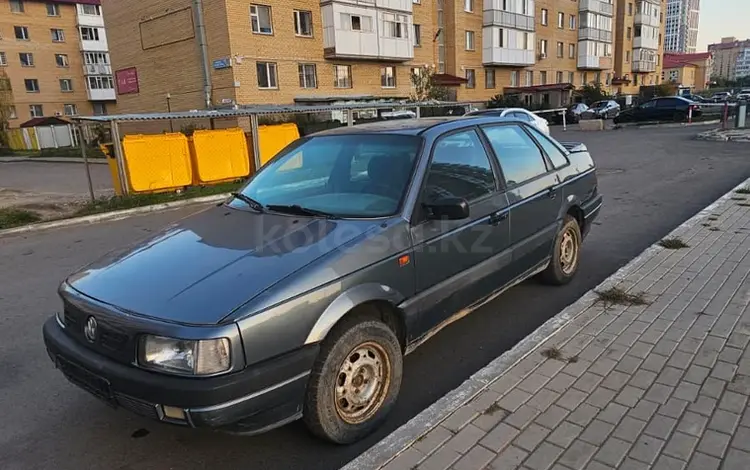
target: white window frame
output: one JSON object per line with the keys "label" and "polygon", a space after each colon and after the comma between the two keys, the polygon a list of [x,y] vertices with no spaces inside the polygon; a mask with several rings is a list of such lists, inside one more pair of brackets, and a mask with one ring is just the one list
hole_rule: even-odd
{"label": "white window frame", "polygon": [[383,33],[384,37],[403,39],[408,38],[408,17],[404,15],[385,13],[383,15],[383,23],[384,29]]}
{"label": "white window frame", "polygon": [[63,114],[66,116],[74,116],[78,115],[77,105],[75,104],[64,104],[64,108]]}
{"label": "white window frame", "polygon": [[[313,37],[313,24],[312,11],[306,10],[294,10],[293,13],[294,17],[295,31],[295,35],[299,37]],[[304,14],[309,15],[309,34],[302,33],[302,24],[303,26],[302,18]]]}
{"label": "white window frame", "polygon": [[9,114],[8,119],[18,119],[18,117],[17,110],[15,105],[12,105],[8,107],[9,111]]}
{"label": "white window frame", "polygon": [[474,51],[475,49],[475,35],[474,31],[467,31],[469,30],[465,31],[465,50],[470,51]]}
{"label": "white window frame", "polygon": [[[83,4],[79,4],[79,11],[81,15],[94,16],[101,16],[101,7],[98,5]],[[93,8],[94,13],[88,12],[87,13],[87,8],[90,9],[90,7],[94,7]]]}
{"label": "white window frame", "polygon": [[510,86],[513,87],[518,87],[519,85],[520,76],[520,72],[517,70],[512,70],[511,73]]}
{"label": "white window frame", "polygon": [[[19,54],[19,60],[21,64],[22,67],[34,67],[35,65],[33,53],[27,52],[22,52],[20,53]],[[24,57],[25,56],[27,60],[25,61],[28,63],[24,64],[23,56]]]}
{"label": "white window frame", "polygon": [[[100,39],[98,28],[94,27],[85,26],[80,28],[80,33],[82,42],[83,41],[99,41]],[[84,35],[84,31],[89,31],[91,32],[90,37],[88,40]]]}
{"label": "white window frame", "polygon": [[577,19],[576,15],[571,14],[570,16],[569,14],[569,29],[571,30],[575,30],[576,28]]}
{"label": "white window frame", "polygon": [[[14,26],[14,37],[18,40],[28,41],[30,38],[29,31],[27,26]],[[19,29],[22,33],[22,37],[19,38],[17,34],[16,33],[16,28],[20,28]]]}
{"label": "white window frame", "polygon": [[526,71],[525,78],[525,86],[533,86],[534,81],[533,76],[534,76],[534,72],[532,71]]}
{"label": "white window frame", "polygon": [[[24,87],[27,93],[39,93],[40,91],[39,83],[38,79],[24,79]],[[27,87],[28,82],[33,84],[35,89],[29,90],[28,85]]]}
{"label": "white window frame", "polygon": [[[476,87],[476,73],[475,69],[467,68],[465,71],[465,78],[467,79],[466,88],[469,89],[475,89]],[[471,79],[468,77],[471,76]]]}
{"label": "white window frame", "polygon": [[[68,55],[66,54],[55,54],[55,62],[57,66],[57,67],[64,68],[69,68],[70,64]],[[58,58],[62,58],[62,65],[58,59]]]}
{"label": "white window frame", "polygon": [[557,43],[557,57],[560,58],[564,58],[564,43],[559,41]]}
{"label": "white window frame", "polygon": [[[273,35],[273,26],[272,7],[267,5],[257,4],[251,4],[250,7],[251,30],[254,34],[269,35]],[[259,13],[259,9],[267,9],[268,13],[268,27],[269,31],[263,31],[263,28],[260,22],[261,17]]]}
{"label": "white window frame", "polygon": [[464,11],[466,12],[473,13],[474,9],[474,0],[464,0]]}
{"label": "white window frame", "polygon": [[10,10],[13,14],[14,13],[18,14],[25,13],[25,8],[24,1],[22,0],[10,0],[9,4]]}
{"label": "white window frame", "polygon": [[7,56],[5,52],[4,51],[0,51],[0,66],[4,66],[3,67],[8,65],[7,60]]}
{"label": "white window frame", "polygon": [[563,83],[564,75],[562,71],[557,71],[556,74],[556,83],[559,83],[557,84]]}
{"label": "white window frame", "polygon": [[[317,80],[317,69],[316,64],[312,63],[299,63],[298,66],[298,70],[300,82],[300,87],[304,89],[314,89],[318,87]],[[312,67],[312,83],[308,83],[308,75],[305,68]]]}
{"label": "white window frame", "polygon": [[[278,89],[278,67],[277,63],[273,62],[267,62],[257,61],[256,66],[257,84],[259,89],[268,89],[273,90]],[[266,72],[266,77],[268,78],[268,82],[265,86],[259,82],[261,78],[257,71],[260,66],[265,66]]]}
{"label": "white window frame", "polygon": [[46,4],[47,16],[50,17],[60,17],[60,9],[58,4],[52,3],[48,3]]}
{"label": "white window frame", "polygon": [[[392,89],[397,87],[397,82],[396,78],[397,70],[395,66],[385,66],[381,68],[381,88],[388,89]],[[391,74],[387,73],[391,70]]]}
{"label": "white window frame", "polygon": [[[105,52],[84,52],[85,65],[110,65],[109,54]],[[104,60],[100,62],[98,59],[100,58]]]}
{"label": "white window frame", "polygon": [[[334,84],[334,88],[343,89],[349,89],[353,87],[352,70],[350,65],[337,65],[333,65]],[[339,70],[346,70],[346,78],[340,78]]]}
{"label": "white window frame", "polygon": [[[105,90],[114,89],[114,82],[112,76],[106,75],[99,75],[95,76],[87,76],[87,85],[89,90]],[[94,86],[91,86],[93,82]]]}
{"label": "white window frame", "polygon": [[485,89],[495,89],[496,87],[496,73],[495,69],[490,69],[486,68],[485,71]]}
{"label": "white window frame", "polygon": [[543,57],[548,57],[548,40],[546,39],[541,39],[540,42],[540,55]]}
{"label": "white window frame", "polygon": [[[66,93],[73,92],[73,83],[72,79],[68,78],[62,78],[64,79],[59,79],[60,89],[60,91]],[[66,86],[63,85],[65,84]]]}
{"label": "white window frame", "polygon": [[564,12],[558,12],[558,29],[564,29],[565,25],[564,14]]}
{"label": "white window frame", "polygon": [[572,43],[570,43],[569,46],[569,58],[571,59],[575,59],[576,57],[576,44]]}
{"label": "white window frame", "polygon": [[[43,117],[44,115],[43,105],[41,104],[30,104],[29,107],[30,117],[35,118],[39,117]],[[40,112],[36,114],[36,108],[38,108]]]}
{"label": "white window frame", "polygon": [[414,47],[421,47],[421,25],[419,24],[413,24],[413,29]]}
{"label": "white window frame", "polygon": [[548,26],[548,19],[549,13],[548,9],[542,9],[541,12],[541,24],[544,26]]}
{"label": "white window frame", "polygon": [[64,30],[59,28],[51,28],[50,31],[52,42],[58,43],[62,43],[65,42],[65,37]]}

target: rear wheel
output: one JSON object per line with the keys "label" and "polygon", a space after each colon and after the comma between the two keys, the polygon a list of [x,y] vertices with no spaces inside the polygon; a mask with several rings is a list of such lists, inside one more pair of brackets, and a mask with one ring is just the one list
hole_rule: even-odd
{"label": "rear wheel", "polygon": [[402,373],[402,353],[398,339],[389,327],[375,318],[354,316],[333,329],[324,342],[310,377],[303,413],[304,420],[309,430],[317,436],[338,444],[348,444],[358,441],[376,430],[385,419],[395,404],[400,388]]}
{"label": "rear wheel", "polygon": [[573,278],[577,272],[580,259],[580,249],[582,241],[581,229],[577,221],[574,217],[567,215],[559,232],[558,233],[554,243],[552,258],[549,265],[545,271],[541,273],[541,278],[543,282],[554,285],[563,285],[569,283]]}
{"label": "rear wheel", "polygon": [[683,112],[678,111],[674,113],[673,118],[675,122],[682,122],[686,120],[686,114]]}

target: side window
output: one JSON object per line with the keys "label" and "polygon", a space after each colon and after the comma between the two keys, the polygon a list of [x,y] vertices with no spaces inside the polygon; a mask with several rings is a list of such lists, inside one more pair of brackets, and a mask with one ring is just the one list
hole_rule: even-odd
{"label": "side window", "polygon": [[547,167],[541,152],[532,139],[518,125],[506,125],[483,128],[498,159],[506,181],[509,186],[522,183],[547,172]]}
{"label": "side window", "polygon": [[681,100],[669,98],[664,98],[662,99],[657,100],[657,105],[655,105],[659,108],[673,108],[678,106]]}
{"label": "side window", "polygon": [[475,130],[467,130],[440,138],[435,145],[431,165],[428,172],[425,190],[425,201],[435,201],[444,197],[459,197],[470,201],[492,193],[495,189],[495,180],[488,156]]}
{"label": "side window", "polygon": [[569,162],[563,151],[545,135],[544,135],[535,128],[529,126],[528,129],[543,149],[556,169],[560,168],[568,164]]}
{"label": "side window", "polygon": [[654,101],[649,101],[641,105],[642,108],[654,108],[656,105],[657,100],[652,100]]}

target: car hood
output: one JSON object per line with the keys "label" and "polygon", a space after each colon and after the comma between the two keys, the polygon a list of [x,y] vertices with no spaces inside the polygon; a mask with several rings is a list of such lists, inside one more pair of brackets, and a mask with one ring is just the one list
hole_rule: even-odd
{"label": "car hood", "polygon": [[179,323],[205,325],[218,323],[234,310],[277,283],[339,247],[377,227],[376,221],[337,220],[298,217],[267,213],[261,214],[220,206],[207,210],[183,220],[135,246],[110,254],[70,276],[66,282],[75,290],[91,298],[131,313]]}

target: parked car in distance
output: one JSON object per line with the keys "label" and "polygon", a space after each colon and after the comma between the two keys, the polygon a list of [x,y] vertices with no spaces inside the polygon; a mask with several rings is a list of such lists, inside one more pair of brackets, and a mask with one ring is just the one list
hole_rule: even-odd
{"label": "parked car in distance", "polygon": [[466,116],[491,116],[513,118],[533,125],[546,134],[549,135],[549,122],[544,118],[523,108],[490,108],[492,109],[477,110],[467,113]]}
{"label": "parked car in distance", "polygon": [[620,112],[621,108],[617,102],[613,100],[604,100],[593,103],[590,108],[587,112],[593,114],[593,119],[612,119],[616,117]]}
{"label": "parked car in distance", "polygon": [[[565,119],[566,123],[570,124],[574,124],[579,122],[582,114],[589,110],[589,108],[586,104],[582,103],[578,103],[570,106],[566,109],[565,113]],[[559,113],[554,113],[549,119],[552,123],[557,124],[563,124],[563,113],[561,112]]]}
{"label": "parked car in distance", "polygon": [[729,92],[716,92],[710,99],[711,101],[716,102],[716,103],[730,100],[732,98],[732,94]]}
{"label": "parked car in distance", "polygon": [[366,437],[383,422],[396,403],[403,373],[402,358],[437,331],[532,275],[556,286],[570,282],[580,267],[581,245],[602,205],[594,161],[583,143],[559,143],[525,121],[482,115],[473,117],[395,120],[329,130],[296,140],[267,163],[231,199],[182,220],[138,244],[108,255],[67,278],[59,288],[63,306],[42,327],[48,356],[68,379],[111,405],[132,411],[157,421],[189,427],[222,429],[245,434],[259,433],[301,418],[313,434],[336,443],[351,443]]}
{"label": "parked car in distance", "polygon": [[750,101],[750,89],[743,89],[737,94],[735,98],[737,101],[744,100],[746,101]]}
{"label": "parked car in distance", "polygon": [[699,95],[689,94],[685,95],[678,95],[680,96],[696,103],[704,103],[711,102],[710,100],[703,97]]}
{"label": "parked car in distance", "polygon": [[650,100],[643,103],[638,106],[622,111],[614,120],[615,124],[630,122],[663,121],[667,121],[682,122],[687,120],[692,107],[692,118],[699,118],[702,114],[700,106],[692,101],[682,97],[673,96],[671,97],[661,97]]}

